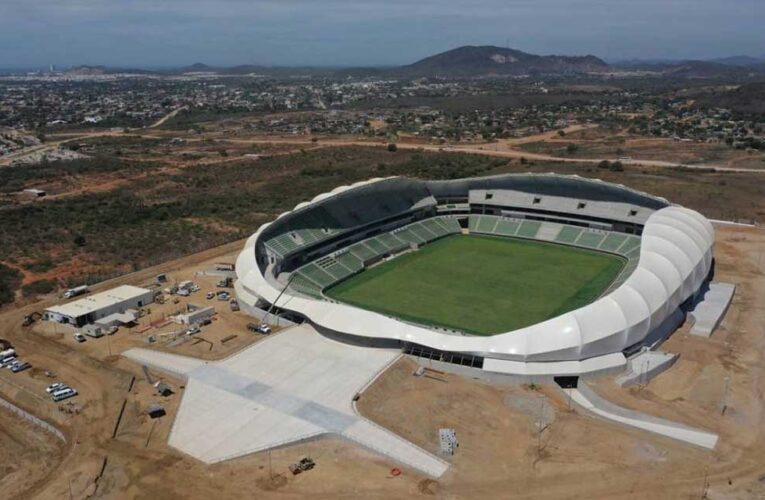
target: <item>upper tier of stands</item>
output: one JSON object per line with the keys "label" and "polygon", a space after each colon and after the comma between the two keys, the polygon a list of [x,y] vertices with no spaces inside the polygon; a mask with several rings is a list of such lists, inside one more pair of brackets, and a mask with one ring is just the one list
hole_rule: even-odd
{"label": "upper tier of stands", "polygon": [[262,237],[266,247],[281,258],[330,238],[376,222],[393,218],[423,208],[436,205],[436,202],[423,183],[403,178],[393,178],[353,188],[347,195],[340,193],[298,209],[278,219],[265,230]]}
{"label": "upper tier of stands", "polygon": [[469,192],[469,202],[471,206],[484,206],[505,207],[526,212],[534,212],[555,215],[565,218],[604,220],[643,225],[649,216],[653,213],[653,209],[621,201],[601,201],[578,197],[574,194],[565,197],[505,189],[474,189]]}

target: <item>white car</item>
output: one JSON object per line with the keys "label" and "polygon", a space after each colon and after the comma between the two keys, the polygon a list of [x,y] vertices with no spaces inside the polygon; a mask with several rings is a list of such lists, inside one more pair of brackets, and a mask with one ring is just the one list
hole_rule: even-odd
{"label": "white car", "polygon": [[74,341],[75,339],[78,343],[82,343],[86,341],[87,340],[85,336],[83,334],[79,333],[76,333],[73,335]]}
{"label": "white car", "polygon": [[68,387],[67,385],[61,382],[57,382],[50,385],[46,388],[46,392],[50,394],[51,394],[57,391],[62,390]]}
{"label": "white car", "polygon": [[257,331],[261,333],[266,335],[271,333],[271,329],[270,328],[267,324],[263,323],[257,327]]}
{"label": "white car", "polygon": [[210,300],[214,298],[215,297],[215,293],[213,292],[208,292],[206,295],[206,299]]}

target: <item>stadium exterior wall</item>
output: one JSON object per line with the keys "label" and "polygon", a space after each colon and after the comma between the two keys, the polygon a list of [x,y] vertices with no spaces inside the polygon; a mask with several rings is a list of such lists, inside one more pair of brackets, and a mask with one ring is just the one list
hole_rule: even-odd
{"label": "stadium exterior wall", "polygon": [[[323,329],[337,332],[340,336],[359,337],[362,343],[409,343],[443,351],[481,356],[498,371],[519,374],[572,373],[614,369],[625,362],[622,351],[655,338],[654,333],[669,321],[683,303],[696,294],[710,272],[713,259],[714,231],[710,222],[699,213],[679,206],[667,206],[657,201],[643,227],[640,254],[637,267],[621,286],[586,306],[534,325],[489,337],[461,336],[448,334],[348,305],[313,299],[286,291],[279,299],[278,307],[299,314]],[[262,300],[272,304],[283,291],[273,277],[266,277],[270,269],[258,266],[256,250],[260,236],[270,225],[265,224],[249,238],[237,261],[238,280],[235,285],[239,300],[252,305]],[[353,192],[354,186],[335,189],[331,194],[317,196],[312,202],[300,204],[301,208],[337,195]],[[453,181],[468,186],[471,180]],[[481,187],[492,186],[483,178]],[[437,189],[447,189],[442,180]]]}

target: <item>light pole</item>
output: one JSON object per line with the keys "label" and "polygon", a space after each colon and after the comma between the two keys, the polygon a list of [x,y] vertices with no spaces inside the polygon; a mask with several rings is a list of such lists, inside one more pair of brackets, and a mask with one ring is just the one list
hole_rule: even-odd
{"label": "light pole", "polygon": [[730,381],[728,376],[726,376],[724,380],[725,382],[724,390],[721,403],[721,415],[724,415],[725,412],[727,407],[727,396],[729,389],[729,381]]}

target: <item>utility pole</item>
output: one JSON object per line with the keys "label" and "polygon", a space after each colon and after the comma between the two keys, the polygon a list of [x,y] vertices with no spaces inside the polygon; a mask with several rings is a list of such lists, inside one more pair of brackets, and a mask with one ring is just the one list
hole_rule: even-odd
{"label": "utility pole", "polygon": [[721,403],[721,415],[725,415],[724,414],[727,408],[727,397],[729,389],[729,383],[730,381],[728,376],[726,376],[724,380],[725,382],[724,390]]}
{"label": "utility pole", "polygon": [[708,498],[708,486],[709,488],[708,479],[708,468],[705,468],[705,471],[703,485],[702,493],[700,499],[704,500]]}
{"label": "utility pole", "polygon": [[537,439],[537,456],[540,457],[541,453],[541,435],[544,429],[543,424],[544,400],[541,396],[539,400],[540,401],[539,414],[537,424],[538,428]]}

